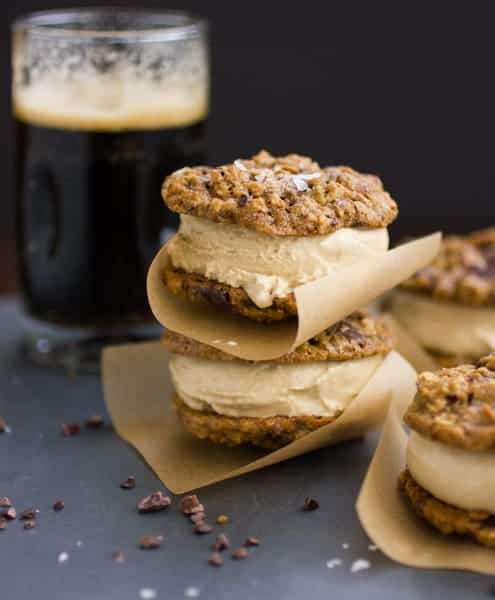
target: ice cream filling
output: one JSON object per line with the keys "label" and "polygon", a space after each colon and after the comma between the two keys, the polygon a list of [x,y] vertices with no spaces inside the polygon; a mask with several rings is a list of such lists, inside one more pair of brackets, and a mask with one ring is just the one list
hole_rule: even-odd
{"label": "ice cream filling", "polygon": [[421,345],[430,350],[446,354],[460,354],[475,359],[479,358],[495,349],[495,308],[481,307],[472,307],[440,302],[417,294],[401,291],[394,294],[392,301],[392,312],[397,319]]}
{"label": "ice cream filling", "polygon": [[292,237],[273,236],[237,225],[216,223],[205,219],[181,214],[181,223],[178,232],[169,243],[168,252],[173,266],[234,287],[240,287],[259,308],[269,307],[275,298],[288,296],[298,286],[327,275],[356,262],[387,251],[389,239],[386,228],[367,230],[345,228],[328,235],[318,236]]}
{"label": "ice cream filling", "polygon": [[286,364],[267,362],[254,363],[246,361],[215,361],[180,355],[173,355],[169,363],[172,379],[179,397],[191,408],[202,411],[213,411],[219,414],[236,417],[306,416],[332,417],[340,414],[362,390],[382,362],[384,357],[378,355],[361,359],[338,362],[309,362]]}
{"label": "ice cream filling", "polygon": [[495,514],[495,480],[493,476],[495,472],[495,450],[471,451],[446,445],[412,432],[409,438],[407,449],[407,463],[409,471],[417,483],[437,498],[451,505],[468,510],[483,510]]}

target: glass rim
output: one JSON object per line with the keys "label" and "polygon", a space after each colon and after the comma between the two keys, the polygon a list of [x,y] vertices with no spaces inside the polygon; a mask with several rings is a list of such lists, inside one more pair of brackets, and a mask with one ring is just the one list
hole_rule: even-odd
{"label": "glass rim", "polygon": [[[33,36],[49,39],[65,39],[70,38],[71,41],[87,41],[91,40],[120,41],[130,40],[139,41],[174,41],[202,37],[207,31],[207,20],[187,11],[149,8],[130,8],[119,6],[96,6],[98,7],[80,8],[54,9],[32,12],[17,18],[11,24],[12,33],[25,32]],[[120,17],[127,17],[131,20],[129,28],[120,30],[115,28],[92,28],[82,29],[74,26],[77,21],[90,24],[92,19],[99,16]],[[132,19],[136,20],[140,17],[148,18],[157,17],[162,18],[162,23],[149,28],[139,27],[139,23],[132,24]],[[164,21],[171,20],[168,24]]]}

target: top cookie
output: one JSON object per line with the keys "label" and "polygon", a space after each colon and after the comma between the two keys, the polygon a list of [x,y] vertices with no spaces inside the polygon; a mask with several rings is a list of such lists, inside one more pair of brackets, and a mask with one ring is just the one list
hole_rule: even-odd
{"label": "top cookie", "polygon": [[440,253],[432,263],[401,284],[401,288],[411,291],[430,295],[437,300],[450,301],[470,306],[495,305],[495,228],[489,228],[464,236],[451,236],[445,238]]}
{"label": "top cookie", "polygon": [[[270,362],[283,363],[292,363],[314,361],[341,361],[364,358],[370,356],[387,354],[393,349],[395,341],[389,328],[383,320],[371,318],[361,311],[357,311],[348,317],[332,326],[322,333],[299,346],[292,352]],[[165,346],[170,352],[210,360],[230,361],[239,359],[227,353],[177,333],[165,330],[162,340]]]}
{"label": "top cookie", "polygon": [[304,156],[293,154],[276,158],[264,150],[249,159],[236,161],[232,164],[213,168],[204,166],[183,168],[166,178],[162,187],[162,195],[168,207],[173,211],[197,216],[221,223],[237,224],[255,230],[278,236],[300,236],[329,234],[344,227],[375,228],[387,227],[396,217],[399,212],[396,203],[384,189],[381,180],[373,175],[361,174],[348,167],[342,166],[320,168],[319,164]]}
{"label": "top cookie", "polygon": [[449,445],[472,450],[483,450],[495,448],[495,352],[479,360],[478,366],[464,365],[449,369],[444,369],[434,372],[424,372],[418,376],[418,393],[405,415],[404,419],[405,423],[422,435]]}

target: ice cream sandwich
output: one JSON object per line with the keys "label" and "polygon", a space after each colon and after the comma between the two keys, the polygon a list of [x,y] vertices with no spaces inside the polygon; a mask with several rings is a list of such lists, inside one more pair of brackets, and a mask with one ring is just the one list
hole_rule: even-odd
{"label": "ice cream sandwich", "polygon": [[171,354],[169,366],[176,393],[176,403],[179,416],[185,428],[196,437],[232,446],[248,444],[269,449],[279,448],[337,419],[365,386],[393,347],[394,339],[386,324],[379,319],[374,319],[361,312],[356,312],[277,360],[256,362],[238,359],[222,351],[174,332],[166,331],[162,341]]}
{"label": "ice cream sandwich", "polygon": [[416,512],[425,520],[445,535],[454,534],[470,537],[482,545],[495,547],[495,487],[493,475],[495,471],[495,352],[481,359],[476,365],[464,365],[421,374],[418,379],[418,393],[405,415],[404,421],[412,430],[408,440],[406,470],[400,475],[399,486]]}
{"label": "ice cream sandwich", "polygon": [[217,306],[257,321],[269,322],[295,317],[297,313],[294,291],[298,286],[330,274],[339,268],[388,251],[387,226],[398,216],[397,206],[378,177],[361,173],[344,166],[322,167],[310,158],[294,154],[276,158],[264,150],[251,158],[214,168],[204,167],[183,168],[166,178],[161,192],[169,209],[180,214],[180,228],[167,245],[169,263],[163,272],[163,281],[170,291],[190,302]]}

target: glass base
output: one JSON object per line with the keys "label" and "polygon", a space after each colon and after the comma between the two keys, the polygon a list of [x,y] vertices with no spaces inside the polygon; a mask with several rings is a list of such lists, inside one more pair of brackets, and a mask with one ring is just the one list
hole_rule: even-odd
{"label": "glass base", "polygon": [[160,335],[161,327],[155,323],[142,325],[131,324],[105,329],[73,329],[39,322],[26,316],[24,322],[24,334],[21,344],[21,349],[23,353],[30,361],[39,366],[64,369],[71,376],[85,373],[96,374],[100,372],[101,359],[103,348],[113,345],[127,344],[156,339]]}

